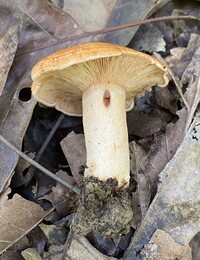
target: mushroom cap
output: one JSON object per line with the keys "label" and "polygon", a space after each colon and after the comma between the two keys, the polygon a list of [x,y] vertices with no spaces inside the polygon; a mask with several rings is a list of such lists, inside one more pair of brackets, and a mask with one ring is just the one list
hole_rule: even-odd
{"label": "mushroom cap", "polygon": [[33,83],[32,88],[32,92],[36,100],[48,106],[54,107],[58,110],[69,115],[80,116],[82,113],[82,93],[95,84],[113,84],[118,85],[126,90],[126,94],[128,110],[132,109],[133,105],[132,98],[138,95],[142,95],[145,90],[149,90],[152,86],[157,84],[164,87],[168,83],[166,66],[159,60],[151,56],[126,47],[105,43],[94,42],[68,48],[56,52],[39,61],[32,69],[32,77]]}

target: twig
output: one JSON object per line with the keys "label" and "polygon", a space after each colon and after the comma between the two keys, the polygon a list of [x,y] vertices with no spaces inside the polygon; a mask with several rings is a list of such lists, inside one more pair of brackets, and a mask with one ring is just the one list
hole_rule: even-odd
{"label": "twig", "polygon": [[16,55],[19,55],[30,52],[33,52],[44,49],[48,47],[56,46],[57,45],[65,42],[77,40],[82,38],[86,38],[86,37],[99,35],[103,34],[120,30],[129,28],[146,24],[151,23],[155,23],[163,21],[178,20],[191,20],[200,21],[197,17],[191,16],[164,16],[162,17],[158,17],[144,20],[131,23],[127,24],[120,25],[91,32],[86,32],[79,35],[74,36],[70,37],[66,37],[54,43],[40,47],[31,49],[25,51],[17,52]]}
{"label": "twig", "polygon": [[[56,131],[60,124],[64,118],[65,116],[64,114],[60,114],[56,122],[48,135],[43,144],[39,150],[35,158],[34,159],[35,162],[39,162],[40,159],[45,150],[49,143]],[[35,172],[35,168],[34,166],[30,166],[30,167],[27,173],[28,176],[33,176],[33,175]]]}
{"label": "twig", "polygon": [[42,218],[43,219],[41,219],[34,224],[31,228],[26,231],[20,236],[5,248],[0,252],[0,254],[4,253],[6,251],[15,244],[19,241],[25,236],[32,230],[42,222],[45,217],[46,217],[56,209],[54,207],[50,209]]}
{"label": "twig", "polygon": [[173,71],[168,67],[168,71],[173,80],[177,90],[183,102],[184,103],[187,110],[188,111],[190,111],[190,108],[188,103],[183,94],[182,89],[182,83],[178,77],[174,75]]}
{"label": "twig", "polygon": [[0,136],[0,141],[1,141],[5,144],[11,149],[24,159],[41,171],[45,174],[59,183],[65,187],[73,191],[77,194],[79,195],[81,194],[80,189],[77,188],[63,180],[41,165],[33,160],[28,156],[22,152],[8,141],[1,135]]}

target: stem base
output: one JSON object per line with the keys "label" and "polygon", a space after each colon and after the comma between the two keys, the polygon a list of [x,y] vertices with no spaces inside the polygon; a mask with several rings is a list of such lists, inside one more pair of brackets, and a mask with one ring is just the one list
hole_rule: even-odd
{"label": "stem base", "polygon": [[126,190],[115,190],[116,181],[111,179],[107,180],[106,182],[102,182],[95,178],[91,177],[92,178],[85,178],[85,197],[80,205],[73,222],[71,228],[75,234],[84,235],[88,234],[91,231],[96,231],[100,233],[105,237],[116,237],[120,235],[128,233],[129,229],[130,229],[129,224],[133,216],[133,213],[131,207],[131,202],[128,194]]}

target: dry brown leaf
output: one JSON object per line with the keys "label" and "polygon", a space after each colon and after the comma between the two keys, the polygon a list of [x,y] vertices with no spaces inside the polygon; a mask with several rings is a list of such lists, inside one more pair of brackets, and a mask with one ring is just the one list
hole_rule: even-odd
{"label": "dry brown leaf", "polygon": [[[199,36],[195,34],[191,34],[190,39],[187,45],[187,48],[175,48],[170,50],[171,55],[170,58],[169,66],[177,77],[178,77],[180,80],[184,72],[190,63],[196,49],[197,42],[199,38]],[[169,57],[168,58],[169,60]]]}
{"label": "dry brown leaf", "polygon": [[153,97],[155,101],[155,104],[161,107],[162,108],[169,110],[172,114],[175,114],[178,109],[177,104],[177,102],[180,97],[177,95],[171,92],[168,87],[162,88],[156,87],[152,89],[153,93]]}
{"label": "dry brown leaf", "polygon": [[0,217],[0,254],[6,248],[11,245],[17,239],[24,234],[29,230],[40,220],[47,214],[40,206],[32,202],[27,200],[16,194],[14,196],[12,199],[8,199],[9,190],[8,190],[2,194],[0,198],[0,206],[1,210]]}
{"label": "dry brown leaf", "polygon": [[200,232],[198,232],[190,242],[190,244],[189,244],[192,249],[192,260],[199,260],[200,258],[200,246],[199,248],[200,242]]}
{"label": "dry brown leaf", "polygon": [[141,252],[142,259],[150,259],[157,260],[164,259],[169,259],[174,260],[172,259],[183,260],[190,260],[192,259],[190,246],[183,246],[175,242],[173,238],[167,233],[161,230],[157,229],[154,233],[150,240],[148,244],[146,244],[144,248]]}
{"label": "dry brown leaf", "polygon": [[[111,14],[109,18],[105,27],[109,28],[110,27],[127,23],[135,22],[137,21],[146,19],[159,9],[171,1],[169,0],[157,0],[159,1],[148,0],[134,1],[130,0],[124,1],[118,0],[114,6]],[[135,27],[123,30],[106,34],[101,40],[105,42],[111,42],[117,44],[126,46],[127,45],[128,45],[138,29],[138,27]]]}
{"label": "dry brown leaf", "polygon": [[48,248],[48,252],[44,252],[43,257],[43,259],[48,260],[61,260],[61,259],[63,260],[62,255],[63,249],[63,245],[52,245]]}
{"label": "dry brown leaf", "polygon": [[[194,20],[187,21],[183,20],[175,21],[174,19],[173,24],[173,29],[174,39],[176,42],[177,46],[185,47],[189,40],[190,36],[192,33],[199,34],[200,32],[199,22]],[[193,1],[192,0],[190,4],[191,8],[191,10],[184,11],[183,10],[175,9],[173,10],[171,15],[178,16],[183,15],[187,15],[189,12],[190,14],[191,15],[195,15],[193,10],[192,9],[194,9],[197,7],[195,6],[192,7],[193,3],[195,5]],[[199,15],[197,15],[198,18]],[[198,12],[196,13],[198,14]],[[190,10],[190,7],[189,8]]]}
{"label": "dry brown leaf", "polygon": [[141,222],[142,216],[140,208],[141,202],[140,200],[139,202],[139,196],[137,192],[133,193],[132,192],[131,204],[132,202],[133,217],[130,223],[130,226],[134,229],[136,230],[140,224]]}
{"label": "dry brown leaf", "polygon": [[[186,124],[184,130],[185,133],[188,129],[193,119],[195,112],[200,101],[200,63],[198,62],[194,68],[190,77],[191,77],[191,79],[186,92],[184,96],[185,96],[185,100],[186,99],[190,109],[188,112],[187,117]],[[200,47],[199,49],[199,58],[200,56]],[[200,45],[200,40],[199,43]]]}
{"label": "dry brown leaf", "polygon": [[[107,0],[92,0],[94,1],[87,0],[83,1],[79,0],[75,1],[71,0],[65,0],[61,3],[54,0],[53,3],[62,8],[62,10],[71,15],[83,31],[93,31],[102,29],[110,27],[142,20],[149,17],[150,15],[163,6],[167,4],[171,0],[164,0],[154,1],[144,0],[137,2],[130,0],[126,1],[116,0],[105,1]],[[111,42],[117,44],[124,45],[128,45],[138,28],[139,27],[136,27],[100,36],[93,37],[93,41],[100,40],[98,41]]]}
{"label": "dry brown leaf", "polygon": [[13,251],[7,251],[0,256],[0,259],[3,260],[24,260],[24,259],[19,251],[15,250],[16,251],[11,250]]}
{"label": "dry brown leaf", "polygon": [[65,242],[67,238],[67,234],[68,232],[66,228],[65,229],[65,224],[59,225],[48,225],[41,223],[39,226],[44,233],[45,235],[48,239],[48,243],[50,243],[52,245],[63,245]]}
{"label": "dry brown leaf", "polygon": [[134,37],[130,45],[130,47],[139,51],[145,51],[149,53],[158,52],[165,52],[165,49],[166,43],[164,39],[163,40],[164,36],[160,30],[159,31],[158,25],[154,24],[148,24],[141,26],[138,30],[138,31]]}
{"label": "dry brown leaf", "polygon": [[17,23],[11,25],[8,29],[2,37],[1,35],[0,44],[0,51],[1,55],[0,64],[0,71],[1,75],[0,82],[0,96],[2,92],[11,66],[16,52],[19,40],[19,35],[22,27],[19,21],[15,22]]}
{"label": "dry brown leaf", "polygon": [[42,260],[41,256],[39,254],[35,248],[28,248],[24,250],[21,252],[21,253],[24,259],[29,260]]}
{"label": "dry brown leaf", "polygon": [[65,260],[80,260],[84,259],[91,260],[113,260],[117,258],[115,258],[106,256],[101,253],[89,243],[89,242],[85,237],[81,236],[75,236],[72,241],[66,256],[65,255]]}
{"label": "dry brown leaf", "polygon": [[[18,95],[16,95],[13,100],[12,106],[7,115],[6,118],[1,127],[1,135],[9,141],[18,148],[21,148],[23,138],[28,125],[31,118],[33,109],[36,103],[36,102],[33,98],[26,102],[21,102],[18,97]],[[13,173],[18,161],[19,156],[13,151],[4,144],[5,143],[0,142],[0,152],[1,156],[0,165],[0,192],[9,185],[10,179]]]}
{"label": "dry brown leaf", "polygon": [[153,116],[152,116],[141,111],[136,108],[133,109],[133,110],[127,113],[127,123],[128,127],[129,135],[135,135],[141,137],[145,137],[150,136],[156,133],[162,129],[164,124],[163,123],[161,119],[161,118]]}
{"label": "dry brown leaf", "polygon": [[[16,1],[8,1],[1,2],[0,14],[4,17],[4,23],[1,24],[0,31],[5,31],[4,24],[8,24],[12,21],[16,22],[15,16],[19,17],[20,21],[20,24],[23,23],[23,28],[19,36],[20,37],[20,41],[18,45],[18,51],[11,68],[10,73],[0,99],[0,112],[1,134],[19,148],[21,148],[21,143],[28,125],[31,118],[33,109],[36,103],[32,97],[28,102],[23,102],[19,100],[19,96],[20,90],[31,86],[32,82],[30,76],[30,71],[34,63],[51,52],[77,43],[75,41],[53,46],[46,48],[47,45],[51,43],[55,43],[67,35],[72,36],[77,35],[82,32],[72,18],[56,8],[47,1],[41,1],[37,0],[33,1]],[[5,144],[0,143],[0,153],[3,155],[0,163],[0,191],[2,191],[7,182],[9,182],[12,174],[17,163],[18,156],[4,145]],[[79,39],[79,43],[86,41],[86,39]],[[34,52],[29,49],[38,49]],[[10,15],[5,16],[5,12]],[[44,50],[39,48],[45,48]]]}
{"label": "dry brown leaf", "polygon": [[[53,43],[57,43],[61,39],[68,37],[77,35],[83,32],[80,28],[78,24],[72,18],[72,17],[54,6],[48,1],[43,1],[35,0],[34,2],[30,0],[15,0],[14,5],[20,10],[24,20],[25,24],[24,25],[24,32],[22,35],[21,41],[19,47],[18,53],[26,52],[30,49],[38,49],[42,47],[46,48],[48,44]],[[30,27],[31,26],[35,25],[34,35]],[[67,48],[71,43],[65,43]],[[41,56],[37,58],[42,58]]]}
{"label": "dry brown leaf", "polygon": [[[196,38],[195,35],[193,36],[196,41],[195,40],[195,44],[196,42],[194,52],[186,69],[183,73],[181,79],[183,84],[185,84],[190,81],[191,77],[193,74],[194,69],[199,66],[200,54],[200,37],[196,35]],[[197,72],[196,74],[198,74]]]}
{"label": "dry brown leaf", "polygon": [[[30,72],[34,64],[43,57],[57,50],[76,44],[85,42],[90,40],[90,38],[84,39],[80,39],[77,41],[68,41],[58,45],[57,42],[67,36],[75,36],[83,32],[70,16],[58,9],[47,1],[34,0],[34,2],[30,0],[12,0],[1,2],[0,7],[0,13],[4,18],[4,22],[1,23],[0,32],[5,30],[5,25],[9,24],[17,16],[23,26],[19,36],[20,40],[15,58],[9,73],[9,76],[0,99],[1,108],[0,118],[0,122],[4,121],[6,116],[9,111],[14,96],[19,90],[22,85],[29,80],[30,84],[25,87],[30,87],[31,85]],[[48,47],[50,44],[54,44],[52,46]]]}
{"label": "dry brown leaf", "polygon": [[[12,188],[21,186],[29,181],[30,181],[31,177],[33,177],[27,174],[26,173],[26,172],[31,165],[28,161],[25,160],[21,157],[20,157],[16,166],[14,175],[12,179]],[[34,159],[35,155],[35,153],[28,153],[27,155],[32,159]]]}
{"label": "dry brown leaf", "polygon": [[126,257],[134,257],[141,248],[147,243],[154,232],[158,228],[164,230],[178,243],[184,246],[187,246],[196,233],[200,230],[200,204],[199,202],[200,194],[199,186],[195,184],[200,182],[199,168],[200,146],[200,118],[196,116],[181,145],[178,149],[172,160],[168,163],[162,172],[160,179],[161,183],[157,193],[152,203],[149,208],[147,213],[135,235],[127,252]]}
{"label": "dry brown leaf", "polygon": [[61,147],[66,158],[68,162],[73,176],[78,184],[80,184],[81,179],[79,173],[84,169],[86,162],[86,151],[84,135],[82,134],[76,134],[73,132],[72,132],[66,136],[61,142]]}
{"label": "dry brown leaf", "polygon": [[147,176],[150,181],[152,193],[155,194],[156,190],[157,190],[158,178],[159,174],[174,155],[179,146],[183,140],[184,128],[186,124],[187,111],[184,107],[183,109],[177,112],[177,114],[179,117],[178,121],[174,124],[175,123],[170,123],[168,124],[166,129],[166,133],[158,138],[157,139],[156,148],[152,150],[149,154],[149,159],[147,163],[145,171],[145,175]]}
{"label": "dry brown leaf", "polygon": [[[137,145],[134,141],[130,143],[130,155],[131,159],[130,163],[131,173],[135,175],[134,176],[138,184],[137,187],[137,193],[139,198],[140,210],[143,218],[145,216],[148,209],[151,197],[150,183],[145,174],[145,169],[147,166],[148,161],[148,157],[145,151],[138,145]],[[133,207],[139,208],[138,207],[138,205],[133,205]],[[135,214],[134,217],[132,218],[135,218]]]}
{"label": "dry brown leaf", "polygon": [[63,7],[62,6],[63,11],[64,11],[72,16],[77,23],[79,24],[83,31],[88,31],[86,32],[93,31],[103,29],[114,5],[116,4],[117,0],[112,0],[108,1],[102,0],[83,0],[85,1],[79,0],[64,0]]}
{"label": "dry brown leaf", "polygon": [[184,136],[192,121],[195,111],[200,100],[199,68],[199,67],[194,68],[191,80],[184,95],[188,103],[190,110],[188,111],[184,108],[178,111],[177,114],[179,117],[178,122],[174,123],[167,124],[165,136],[164,134],[161,139],[157,141],[157,147],[149,155],[149,162],[146,169],[145,173],[148,177],[151,183],[153,192],[154,194],[157,188],[158,178],[158,174],[162,171],[165,166],[173,157],[175,153],[182,141]]}
{"label": "dry brown leaf", "polygon": [[[52,192],[53,192],[51,201],[56,209],[57,212],[59,216],[59,218],[63,217],[69,214],[71,213],[69,212],[74,212],[76,211],[79,204],[79,197],[73,192],[66,188],[62,185],[58,183],[57,183],[55,187],[52,188]],[[75,185],[75,181],[73,177],[69,176],[66,172],[60,170],[56,175],[63,179],[64,180],[68,183],[72,185]]]}

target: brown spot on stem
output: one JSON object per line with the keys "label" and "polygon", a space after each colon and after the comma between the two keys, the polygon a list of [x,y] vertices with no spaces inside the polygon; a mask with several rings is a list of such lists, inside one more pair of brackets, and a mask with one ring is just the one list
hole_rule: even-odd
{"label": "brown spot on stem", "polygon": [[110,105],[110,92],[107,90],[105,90],[103,98],[104,105],[107,107]]}

